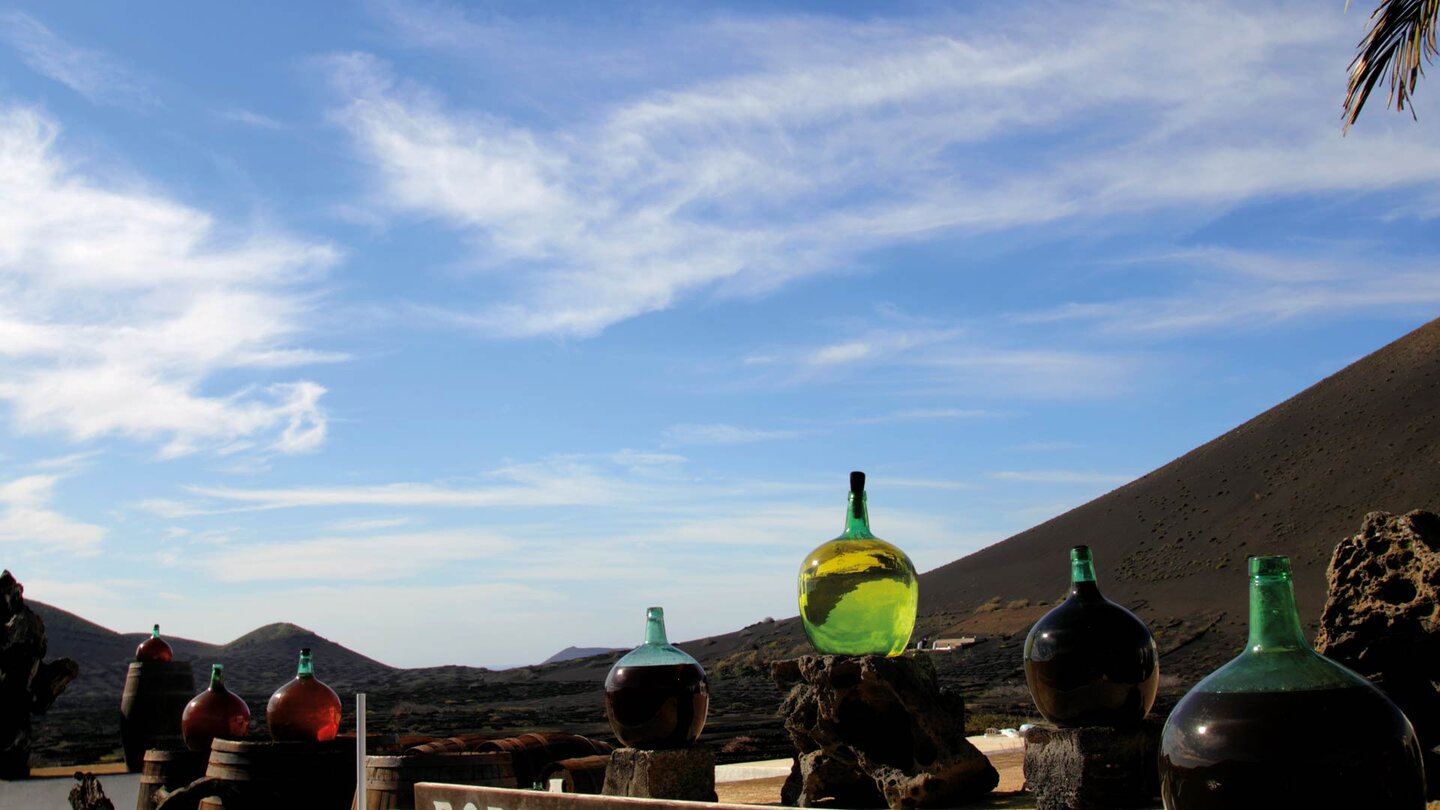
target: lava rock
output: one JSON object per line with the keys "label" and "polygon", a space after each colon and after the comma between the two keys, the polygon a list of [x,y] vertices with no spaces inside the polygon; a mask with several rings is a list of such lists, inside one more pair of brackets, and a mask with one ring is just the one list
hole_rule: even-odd
{"label": "lava rock", "polygon": [[1424,752],[1430,799],[1440,799],[1440,658],[1440,516],[1423,510],[1399,516],[1379,511],[1367,514],[1359,533],[1338,543],[1327,571],[1329,590],[1315,646],[1320,652],[1366,676],[1395,702],[1412,722]]}
{"label": "lava rock", "polygon": [[1024,771],[1027,791],[1035,795],[1037,810],[1104,810],[1108,808],[1153,807],[1159,792],[1157,761],[1163,721],[1152,719],[1140,726],[1123,729],[1104,727],[1061,728],[1045,725],[1032,726],[1025,731]]}
{"label": "lava rock", "polygon": [[612,752],[604,778],[603,795],[645,798],[716,802],[717,796],[715,789],[715,756],[711,749],[700,747],[669,750],[646,750],[631,748],[620,748]]}
{"label": "lava rock", "polygon": [[28,777],[33,715],[43,714],[78,674],[80,668],[72,659],[64,658],[42,663],[48,648],[43,620],[23,603],[23,587],[7,570],[0,574],[0,779],[22,779]]}
{"label": "lava rock", "polygon": [[782,690],[789,690],[779,713],[798,756],[781,799],[790,805],[811,806],[824,799],[833,799],[846,806],[888,806],[892,808],[952,807],[992,791],[998,782],[998,774],[987,758],[964,737],[964,699],[939,688],[934,665],[926,654],[889,658],[881,656],[814,655],[772,663],[772,675]]}
{"label": "lava rock", "polygon": [[73,775],[78,783],[71,788],[67,798],[73,810],[115,810],[113,803],[105,795],[100,782],[92,772],[77,772]]}

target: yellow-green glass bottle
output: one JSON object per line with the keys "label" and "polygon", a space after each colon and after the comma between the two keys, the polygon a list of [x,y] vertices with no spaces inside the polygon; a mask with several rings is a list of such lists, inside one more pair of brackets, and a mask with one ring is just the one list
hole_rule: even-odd
{"label": "yellow-green glass bottle", "polygon": [[798,599],[803,626],[813,646],[823,654],[880,654],[896,657],[906,649],[913,630],[918,606],[918,579],[912,562],[902,550],[870,533],[864,472],[852,471],[844,534],[815,548],[806,558],[798,576]]}

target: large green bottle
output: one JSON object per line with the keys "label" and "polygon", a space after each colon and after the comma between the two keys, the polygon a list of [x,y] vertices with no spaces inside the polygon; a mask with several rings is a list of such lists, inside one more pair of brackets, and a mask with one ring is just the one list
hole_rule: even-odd
{"label": "large green bottle", "polygon": [[815,548],[806,558],[798,577],[799,612],[807,635],[818,652],[829,654],[869,654],[900,655],[907,646],[914,626],[918,602],[918,581],[913,563],[902,550],[870,533],[865,492],[865,473],[852,471],[844,534]]}
{"label": "large green bottle", "polygon": [[1246,650],[1192,687],[1168,718],[1161,743],[1160,772],[1163,802],[1167,810],[1235,810],[1286,808],[1313,810],[1425,810],[1424,773],[1418,741],[1406,716],[1383,694],[1360,675],[1314,652],[1304,637],[1295,604],[1289,559],[1282,556],[1250,558],[1250,633]]}

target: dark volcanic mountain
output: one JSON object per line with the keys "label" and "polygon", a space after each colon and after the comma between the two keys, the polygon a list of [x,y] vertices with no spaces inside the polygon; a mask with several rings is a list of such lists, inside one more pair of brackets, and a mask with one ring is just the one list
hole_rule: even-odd
{"label": "dark volcanic mountain", "polygon": [[[1093,548],[1103,591],[1134,610],[1154,629],[1161,651],[1162,687],[1171,702],[1189,684],[1238,652],[1244,641],[1247,612],[1246,555],[1287,554],[1293,559],[1302,617],[1314,628],[1324,599],[1326,566],[1335,543],[1357,531],[1366,512],[1440,508],[1440,325],[1437,319],[1239,427],[1130,484],[1009,539],[922,575],[917,638],[974,635],[980,642],[962,653],[935,653],[943,681],[964,689],[972,704],[1005,723],[1032,712],[1023,688],[1021,648],[1026,630],[1068,589],[1067,549],[1083,543]],[[496,672],[462,666],[397,671],[293,625],[270,625],[223,646],[170,638],[179,658],[195,659],[198,688],[212,661],[226,663],[229,683],[250,701],[259,724],[268,693],[293,675],[296,651],[303,646],[315,648],[318,674],[343,694],[363,689],[371,693],[372,729],[440,734],[561,728],[606,736],[601,684],[618,651]],[[769,681],[766,662],[809,650],[797,617],[758,623],[733,633],[679,644],[706,666],[712,681],[711,721],[703,738],[739,756],[774,755],[783,742],[773,715],[780,697]],[[52,756],[79,762],[92,752],[60,742],[69,714],[76,724],[114,717],[125,669],[142,634],[119,635],[58,609],[36,604],[49,629],[51,655],[79,659],[83,672],[45,724]]]}

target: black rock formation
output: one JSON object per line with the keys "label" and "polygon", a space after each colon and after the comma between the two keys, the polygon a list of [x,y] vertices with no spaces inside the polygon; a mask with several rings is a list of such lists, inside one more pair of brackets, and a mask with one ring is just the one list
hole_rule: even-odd
{"label": "black rock formation", "polygon": [[43,663],[47,648],[44,621],[24,604],[22,587],[7,569],[0,576],[0,779],[22,779],[28,777],[33,715],[44,714],[79,671],[77,663],[67,657]]}

